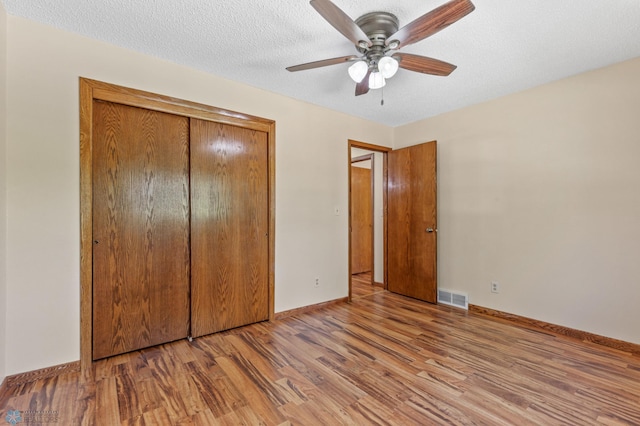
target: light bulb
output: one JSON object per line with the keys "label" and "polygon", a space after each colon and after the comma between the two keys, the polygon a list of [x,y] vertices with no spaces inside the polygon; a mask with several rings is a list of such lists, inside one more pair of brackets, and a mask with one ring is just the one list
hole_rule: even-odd
{"label": "light bulb", "polygon": [[384,78],[390,78],[394,76],[399,68],[399,64],[397,60],[393,58],[388,56],[384,56],[379,60],[378,65],[380,71]]}
{"label": "light bulb", "polygon": [[369,88],[372,89],[379,89],[385,86],[386,82],[384,76],[379,72],[373,72],[370,74],[369,81]]}
{"label": "light bulb", "polygon": [[351,65],[348,69],[349,76],[357,83],[359,83],[363,80],[366,75],[368,70],[368,64],[364,61],[358,61]]}

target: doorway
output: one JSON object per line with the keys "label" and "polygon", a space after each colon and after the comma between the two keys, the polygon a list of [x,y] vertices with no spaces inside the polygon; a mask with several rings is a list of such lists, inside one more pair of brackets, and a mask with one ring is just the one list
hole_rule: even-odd
{"label": "doorway", "polygon": [[385,186],[386,152],[391,149],[385,147],[372,145],[356,141],[349,141],[349,256],[349,300],[370,295],[385,290],[385,263],[385,199],[386,195]]}
{"label": "doorway", "polygon": [[[352,158],[350,188],[351,186],[351,202],[350,206],[351,226],[351,274],[353,297],[362,297],[370,294],[376,290],[374,278],[376,270],[375,260],[375,237],[382,232],[374,227],[375,211],[381,207],[374,205],[381,186],[381,179],[377,179],[375,153],[370,153]],[[352,152],[356,155],[361,152]]]}
{"label": "doorway", "polygon": [[[394,150],[386,147],[348,140],[349,180],[349,301],[362,296],[363,284],[369,284],[369,294],[375,294],[375,285],[379,283],[380,291],[385,290],[432,303],[437,303],[437,188],[436,171],[437,143],[433,141]],[[354,179],[352,163],[371,160],[374,165],[377,160],[375,155],[379,155],[381,166],[379,173],[381,179],[380,190],[372,190],[374,197],[377,191],[382,200],[381,207],[374,207],[374,219],[378,214],[381,223],[380,244],[381,259],[374,259],[371,263],[371,277],[361,275],[356,250],[360,250],[356,238],[363,227],[355,213],[354,203],[359,197]]]}

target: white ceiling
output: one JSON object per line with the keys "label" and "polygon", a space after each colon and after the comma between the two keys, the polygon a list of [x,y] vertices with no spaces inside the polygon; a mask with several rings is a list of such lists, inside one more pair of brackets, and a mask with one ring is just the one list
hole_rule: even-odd
{"label": "white ceiling", "polygon": [[[309,4],[308,0],[42,0],[2,0],[8,13],[175,62],[233,80],[391,126],[401,125],[603,66],[640,56],[640,0],[475,0],[476,10],[453,25],[425,40],[407,47],[401,51],[437,58],[458,65],[457,69],[448,77],[438,77],[401,70],[384,87],[384,106],[380,106],[381,90],[355,98],[354,84],[347,75],[348,63],[294,73],[284,70],[287,66],[356,53],[353,45],[324,20]],[[334,0],[335,4],[354,19],[371,11],[387,11],[396,15],[403,26],[447,0]]]}

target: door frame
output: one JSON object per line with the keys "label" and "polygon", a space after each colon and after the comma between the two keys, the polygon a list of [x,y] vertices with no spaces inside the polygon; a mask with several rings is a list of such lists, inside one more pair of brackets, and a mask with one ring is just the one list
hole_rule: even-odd
{"label": "door frame", "polygon": [[93,223],[93,205],[92,150],[93,104],[95,100],[100,100],[188,117],[206,120],[264,132],[267,134],[268,165],[268,221],[269,235],[268,252],[269,271],[268,278],[269,308],[269,321],[274,319],[275,249],[275,121],[263,118],[206,105],[80,77],[79,82],[80,140],[80,364],[82,375],[88,378],[92,373],[92,316],[93,237],[92,233]]}
{"label": "door frame", "polygon": [[[387,154],[392,148],[349,139],[347,144],[348,176],[348,269],[348,301],[352,302],[352,265],[351,258],[352,254],[351,235],[352,224],[351,219],[351,176],[352,148],[359,148],[375,152],[379,152],[383,154],[383,173],[382,182],[383,204],[383,264],[384,268],[383,279],[383,286],[386,291],[387,287]],[[372,260],[375,265],[375,251],[374,251]],[[372,280],[375,281],[373,274],[374,270],[372,267]]]}

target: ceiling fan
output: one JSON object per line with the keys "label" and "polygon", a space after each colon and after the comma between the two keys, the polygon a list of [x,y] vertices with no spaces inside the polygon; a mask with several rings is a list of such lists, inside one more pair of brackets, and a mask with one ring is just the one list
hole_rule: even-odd
{"label": "ceiling fan", "polygon": [[399,29],[398,17],[388,12],[374,12],[365,14],[354,21],[330,0],[311,0],[310,4],[322,17],[354,44],[360,55],[351,55],[311,62],[285,68],[292,72],[345,63],[354,62],[349,68],[349,74],[356,83],[355,96],[367,94],[370,89],[377,89],[386,85],[386,79],[392,77],[399,68],[431,75],[447,76],[456,69],[456,66],[440,60],[413,54],[397,52],[399,49],[422,40],[449,26],[473,11],[475,7],[470,0],[452,0],[425,14]]}

